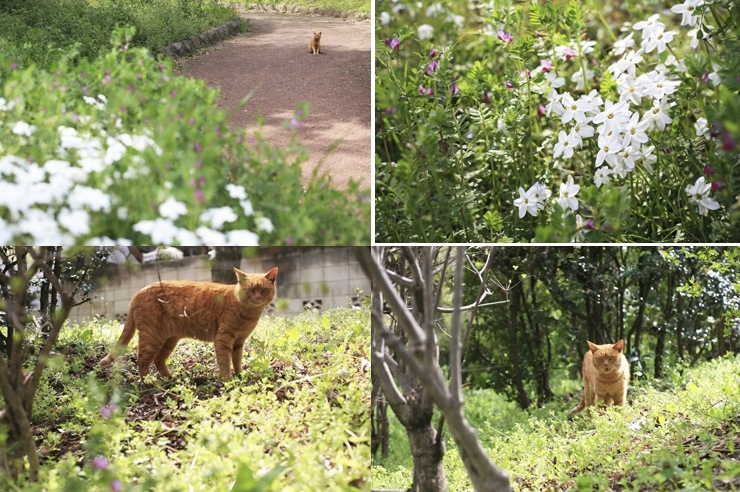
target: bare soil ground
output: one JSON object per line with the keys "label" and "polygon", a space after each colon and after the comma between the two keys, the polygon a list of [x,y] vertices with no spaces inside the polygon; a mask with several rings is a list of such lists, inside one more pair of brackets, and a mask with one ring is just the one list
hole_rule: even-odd
{"label": "bare soil ground", "polygon": [[[371,95],[371,26],[369,21],[358,21],[335,18],[245,11],[240,15],[250,20],[250,32],[233,38],[216,48],[185,61],[181,74],[205,80],[211,86],[220,87],[223,94],[218,106],[231,115],[231,125],[241,126],[251,133],[257,128],[255,120],[259,114],[264,118],[263,136],[273,146],[284,146],[292,133],[282,126],[293,117],[297,102],[308,102],[310,114],[299,131],[299,142],[309,150],[309,160],[303,164],[304,179],[316,168],[330,174],[336,187],[345,188],[350,179],[362,181],[363,187],[369,187],[372,143],[370,127]],[[320,55],[309,54],[308,43],[314,31],[321,31],[323,51]],[[256,92],[240,110],[237,104],[252,91]]]}

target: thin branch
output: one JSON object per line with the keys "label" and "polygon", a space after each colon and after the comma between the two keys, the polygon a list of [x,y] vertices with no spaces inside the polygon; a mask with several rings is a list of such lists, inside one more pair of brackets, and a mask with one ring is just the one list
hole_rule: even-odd
{"label": "thin branch", "polygon": [[401,285],[407,288],[412,288],[414,285],[414,281],[395,273],[395,272],[386,269],[387,274],[394,283]]}
{"label": "thin branch", "polygon": [[462,303],[462,282],[465,247],[458,247],[457,251],[455,268],[453,301],[454,309],[451,322],[452,324],[450,347],[450,390],[452,398],[456,404],[462,404],[461,377],[461,356],[460,333],[461,316],[460,307]]}
{"label": "thin branch", "polygon": [[[473,310],[476,306],[479,307],[491,306],[505,304],[509,303],[509,300],[503,301],[498,301],[487,303],[477,304],[479,303],[473,303],[469,305],[461,307],[459,311],[468,311]],[[440,307],[436,310],[443,313],[450,313],[454,312],[454,307]]]}

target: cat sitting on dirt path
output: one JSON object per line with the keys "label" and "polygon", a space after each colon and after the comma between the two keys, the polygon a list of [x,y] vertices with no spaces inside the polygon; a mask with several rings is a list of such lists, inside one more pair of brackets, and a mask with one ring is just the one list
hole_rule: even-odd
{"label": "cat sitting on dirt path", "polygon": [[214,343],[219,373],[223,380],[231,380],[231,365],[237,375],[241,370],[243,350],[245,341],[255,328],[264,310],[275,297],[278,268],[274,268],[266,274],[248,274],[234,268],[238,281],[237,285],[227,285],[208,282],[176,281],[161,281],[150,285],[137,292],[132,298],[123,331],[116,345],[98,364],[103,367],[111,365],[116,357],[139,330],[138,362],[141,379],[150,373],[150,366],[153,362],[161,375],[168,378],[171,374],[165,362],[181,338],[193,338]]}
{"label": "cat sitting on dirt path", "polygon": [[322,47],[320,40],[321,40],[321,32],[314,32],[313,36],[310,41],[308,47],[310,53],[315,54],[320,54]]}

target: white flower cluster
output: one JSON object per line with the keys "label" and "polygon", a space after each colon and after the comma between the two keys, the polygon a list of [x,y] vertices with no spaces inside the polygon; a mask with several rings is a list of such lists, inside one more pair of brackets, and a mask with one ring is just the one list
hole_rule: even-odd
{"label": "white flower cluster", "polygon": [[[112,184],[146,174],[150,171],[140,154],[150,148],[160,157],[163,151],[149,135],[109,134],[96,122],[90,126],[96,134],[78,132],[75,128],[61,126],[57,128],[61,143],[55,151],[56,157],[41,164],[10,154],[0,157],[0,244],[9,244],[19,241],[35,244],[75,244],[91,233],[92,213],[109,214],[114,207],[118,217],[125,220],[128,210],[110,194]],[[153,244],[194,244],[256,246],[259,239],[258,234],[247,230],[220,231],[224,224],[237,221],[238,217],[232,207],[225,206],[204,211],[199,218],[202,225],[193,232],[175,225],[174,221],[188,213],[186,204],[170,196],[158,206],[159,217],[138,222],[133,226],[134,230],[148,236]],[[128,169],[123,173],[116,171],[104,178],[102,187],[94,188],[87,185],[93,174],[104,172],[130,152],[137,153],[130,156]],[[245,216],[255,215],[254,209],[243,186],[228,184],[226,190],[231,198],[236,199]],[[36,133],[36,127],[22,120],[8,123],[11,132],[20,137],[21,146],[29,145],[28,139]],[[125,244],[131,241],[120,238],[99,237],[87,240],[89,244]],[[275,229],[268,217],[256,217],[256,229],[270,233]],[[85,97],[85,102],[103,111],[108,100],[101,94],[96,98]],[[0,97],[0,111],[11,111],[15,104]],[[89,123],[90,117],[81,117],[81,121]]]}
{"label": "white flower cluster", "polygon": [[[668,111],[677,103],[671,100],[681,82],[670,76],[671,71],[684,72],[687,68],[672,55],[649,72],[637,74],[637,65],[643,61],[643,55],[656,51],[661,54],[674,39],[677,33],[666,29],[656,13],[646,20],[635,23],[633,29],[641,32],[642,40],[639,49],[635,50],[634,31],[614,44],[614,54],[621,57],[608,68],[617,83],[618,101],[603,101],[596,90],[576,97],[568,92],[558,93],[557,89],[566,83],[550,69],[545,74],[545,82],[534,90],[545,95],[549,101],[546,107],[547,114],[556,113],[566,129],[559,131],[553,151],[553,158],[570,159],[583,145],[584,139],[596,136],[599,149],[595,162],[596,168],[594,180],[597,187],[608,184],[614,176],[623,178],[640,164],[651,174],[657,158],[653,153],[655,147],[649,144],[649,132],[662,131],[673,121]],[[691,199],[698,204],[700,213],[719,208],[719,204],[709,196],[710,186],[701,177],[693,186],[685,188]],[[533,190],[538,184],[526,191],[519,189],[520,197],[514,200],[514,205],[519,208],[519,216],[523,217],[527,212],[534,215],[545,206],[541,202],[532,198]],[[593,51],[593,41],[582,41],[580,47],[573,42],[566,46],[555,47],[554,56],[564,61]],[[578,203],[575,196],[579,188],[569,175],[567,183],[561,184],[561,194],[558,201],[564,209],[578,210]],[[687,0],[682,4],[674,6],[672,12],[683,15],[682,25],[694,26],[698,19],[694,14],[696,8],[704,4],[704,0]],[[571,80],[576,83],[576,91],[584,87],[584,70],[588,80],[594,75],[585,65],[586,59],[581,59],[581,69],[576,70]],[[706,119],[700,118],[696,124],[697,134],[706,134],[708,130]],[[716,86],[719,82],[716,65],[713,73],[707,76]],[[653,104],[648,110],[640,111],[645,98]]]}

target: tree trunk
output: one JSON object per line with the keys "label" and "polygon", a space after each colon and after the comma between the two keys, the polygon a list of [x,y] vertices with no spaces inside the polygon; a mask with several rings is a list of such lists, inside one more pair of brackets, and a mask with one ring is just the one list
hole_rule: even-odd
{"label": "tree trunk", "polygon": [[659,380],[662,376],[662,370],[665,347],[665,340],[667,332],[665,325],[661,325],[658,330],[656,346],[655,350],[654,373],[654,377]]}
{"label": "tree trunk", "polygon": [[525,389],[521,372],[521,364],[519,360],[519,343],[517,339],[518,325],[518,318],[520,307],[521,294],[522,288],[521,281],[515,282],[512,291],[510,306],[509,339],[509,355],[513,372],[513,380],[517,393],[516,400],[521,409],[527,409],[531,404]]}
{"label": "tree trunk", "polygon": [[214,247],[215,257],[212,262],[211,271],[212,281],[225,284],[236,284],[237,278],[234,272],[233,268],[240,268],[242,257],[242,249],[239,247]]}
{"label": "tree trunk", "polygon": [[409,439],[413,460],[414,468],[413,481],[409,492],[443,492],[447,490],[447,485],[443,459],[445,450],[444,441],[441,436],[438,437],[437,432],[432,425],[431,414],[425,418],[417,419],[406,428]]}

